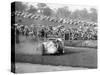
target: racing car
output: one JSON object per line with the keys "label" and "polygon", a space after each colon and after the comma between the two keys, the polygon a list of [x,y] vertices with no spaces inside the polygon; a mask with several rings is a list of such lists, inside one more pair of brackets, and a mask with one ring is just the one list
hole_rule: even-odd
{"label": "racing car", "polygon": [[61,38],[49,38],[47,41],[42,43],[43,50],[42,51],[42,55],[60,55],[64,53],[64,47],[63,42]]}

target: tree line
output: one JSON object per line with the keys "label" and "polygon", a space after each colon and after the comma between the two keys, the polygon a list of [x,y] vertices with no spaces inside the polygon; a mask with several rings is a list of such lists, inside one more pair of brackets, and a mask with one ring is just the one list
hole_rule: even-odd
{"label": "tree line", "polygon": [[[67,5],[63,7],[59,8],[55,11],[50,8],[46,3],[38,3],[37,5],[37,9],[36,7],[32,5],[28,6],[27,5],[22,3],[23,2],[16,2],[12,3],[12,8],[15,7],[15,10],[20,11],[26,11],[30,13],[37,14],[41,14],[47,16],[52,16],[64,18],[75,19],[80,20],[93,22],[97,22],[97,9],[93,8],[90,9],[91,12],[87,12],[89,11],[85,8],[81,10],[78,9],[72,12],[73,11],[70,11]],[[16,5],[13,5],[14,4]]]}

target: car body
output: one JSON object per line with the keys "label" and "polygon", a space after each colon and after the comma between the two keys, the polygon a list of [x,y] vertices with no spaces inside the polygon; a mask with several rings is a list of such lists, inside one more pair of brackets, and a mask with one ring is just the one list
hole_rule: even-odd
{"label": "car body", "polygon": [[54,55],[59,55],[64,53],[64,47],[63,42],[61,38],[49,38],[48,40],[42,43],[43,49],[43,53],[41,54],[45,55],[49,55],[47,54]]}

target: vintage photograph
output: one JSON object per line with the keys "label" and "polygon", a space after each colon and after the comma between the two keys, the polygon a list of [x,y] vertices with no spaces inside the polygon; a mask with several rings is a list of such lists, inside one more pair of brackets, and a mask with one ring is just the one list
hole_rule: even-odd
{"label": "vintage photograph", "polygon": [[46,3],[26,2],[20,2],[16,1],[11,3],[11,72],[16,73],[28,73],[43,72],[62,71],[76,70],[80,70],[97,69],[97,59],[98,41],[98,12],[97,14],[98,11],[96,7],[94,6],[89,6],[65,4],[56,4]]}

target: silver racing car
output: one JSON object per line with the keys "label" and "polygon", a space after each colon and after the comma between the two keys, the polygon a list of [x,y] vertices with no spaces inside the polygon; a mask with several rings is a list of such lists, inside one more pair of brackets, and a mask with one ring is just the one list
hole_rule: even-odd
{"label": "silver racing car", "polygon": [[63,42],[61,38],[49,38],[47,41],[42,43],[43,49],[42,53],[43,52],[42,54],[45,55],[59,55],[64,53],[64,47]]}

